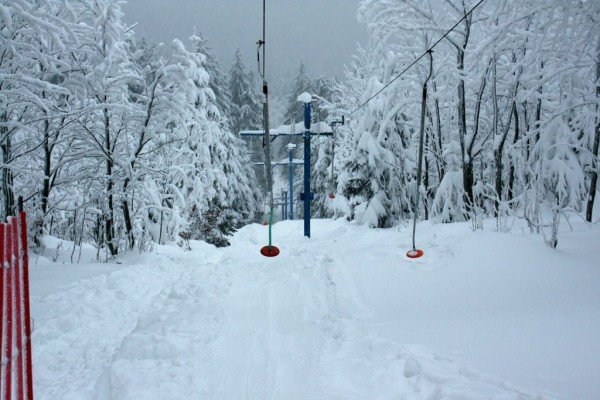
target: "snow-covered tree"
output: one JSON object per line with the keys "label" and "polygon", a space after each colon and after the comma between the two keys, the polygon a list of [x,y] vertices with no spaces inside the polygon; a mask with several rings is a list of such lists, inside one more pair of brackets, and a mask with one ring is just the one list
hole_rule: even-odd
{"label": "snow-covered tree", "polygon": [[[538,231],[543,224],[544,204],[554,204],[555,197],[565,198],[546,190],[558,174],[543,166],[550,138],[564,144],[560,158],[570,172],[564,175],[568,187],[582,189],[569,198],[593,198],[596,188],[589,192],[597,179],[598,93],[598,6],[592,2],[573,3],[562,0],[545,2],[505,0],[481,6],[470,14],[474,2],[448,0],[431,7],[429,3],[406,0],[375,1],[363,0],[359,7],[359,19],[366,24],[370,37],[369,47],[362,52],[353,74],[346,74],[347,81],[338,86],[335,95],[338,113],[353,111],[347,126],[341,129],[338,146],[346,149],[342,164],[336,174],[338,197],[331,205],[341,214],[375,226],[389,226],[407,218],[412,212],[415,180],[420,88],[428,72],[427,57],[410,68],[398,79],[398,74],[442,35],[450,21],[463,20],[434,48],[432,77],[429,81],[426,115],[422,207],[417,212],[425,219],[431,214],[438,220],[449,222],[485,215],[501,216],[516,209]],[[582,210],[571,202],[560,210]],[[556,139],[556,131],[561,132],[561,139]],[[562,120],[560,130],[555,124]],[[568,142],[563,135],[571,135]]]}
{"label": "snow-covered tree", "polygon": [[[253,74],[248,72],[242,58],[241,52],[238,48],[234,55],[234,60],[229,71],[229,89],[231,97],[230,128],[234,135],[238,136],[241,130],[257,130],[263,128],[262,111],[262,100],[256,90],[256,83]],[[250,162],[254,162],[263,161],[263,157],[262,142],[255,138],[244,139],[244,143],[250,156]],[[266,182],[264,178],[264,172],[261,167],[253,167],[254,173],[258,180],[259,186],[263,192],[266,190]]]}
{"label": "snow-covered tree", "polygon": [[205,68],[210,77],[210,81],[209,86],[215,95],[215,101],[222,119],[222,123],[229,123],[232,118],[232,98],[228,78],[223,71],[217,59],[214,55],[210,47],[206,38],[201,35],[194,34],[189,39],[192,43],[192,51],[203,54],[206,58]]}
{"label": "snow-covered tree", "polygon": [[234,60],[229,72],[229,91],[231,94],[231,100],[232,104],[231,111],[231,128],[233,133],[237,135],[242,129],[260,129],[262,126],[262,102],[256,91],[256,84],[252,76],[247,70],[242,58],[241,52],[238,48],[234,56]]}
{"label": "snow-covered tree", "polygon": [[190,224],[189,237],[206,240],[219,246],[227,245],[226,235],[230,234],[243,224],[253,218],[253,212],[256,208],[256,193],[253,184],[255,180],[249,158],[240,141],[220,123],[222,119],[216,103],[215,95],[209,85],[210,77],[205,68],[206,57],[200,53],[187,51],[181,42],[174,43],[174,61],[183,68],[185,73],[185,103],[190,105],[184,123],[188,133],[189,161],[193,168],[187,172],[187,196],[192,196],[187,202],[187,218]]}

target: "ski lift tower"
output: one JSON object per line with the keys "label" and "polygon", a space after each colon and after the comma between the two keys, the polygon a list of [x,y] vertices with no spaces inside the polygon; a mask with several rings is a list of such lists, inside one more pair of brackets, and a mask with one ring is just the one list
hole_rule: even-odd
{"label": "ski lift tower", "polygon": [[[311,95],[305,92],[296,99],[304,104],[304,122],[292,125],[283,125],[278,128],[269,130],[270,137],[272,141],[281,136],[302,136],[304,147],[304,192],[300,194],[300,199],[304,204],[304,236],[311,237],[311,227],[310,223],[311,217],[311,202],[314,198],[314,193],[311,192],[310,184],[311,180],[311,136],[333,136],[333,131],[327,123],[323,122],[318,122],[311,125],[312,102],[317,101]],[[265,140],[265,130],[240,131],[240,136],[245,137],[261,137]]]}
{"label": "ski lift tower", "polygon": [[[286,146],[288,150],[288,159],[284,159],[280,161],[271,161],[271,166],[274,170],[274,168],[280,166],[288,166],[289,203],[289,213],[287,216],[288,219],[293,220],[294,218],[294,167],[299,166],[304,164],[304,161],[300,159],[293,159],[293,151],[296,145],[292,143],[290,143]],[[259,166],[266,166],[264,161],[259,162],[255,162],[254,165]],[[281,219],[286,219],[285,214]],[[280,202],[279,205],[283,205]]]}

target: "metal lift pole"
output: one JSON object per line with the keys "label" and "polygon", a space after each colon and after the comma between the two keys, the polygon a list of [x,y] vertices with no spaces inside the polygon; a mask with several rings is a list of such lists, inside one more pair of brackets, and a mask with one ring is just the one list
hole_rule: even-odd
{"label": "metal lift pole", "polygon": [[311,102],[304,102],[304,125],[305,129],[304,136],[304,192],[302,195],[302,199],[304,203],[304,236],[309,237],[311,236],[310,224],[311,214],[311,202],[314,196],[310,189],[311,175],[310,167],[311,159]]}
{"label": "metal lift pole", "polygon": [[264,147],[267,187],[269,198],[269,241],[268,246],[262,247],[261,252],[264,256],[271,257],[277,256],[279,253],[279,249],[272,245],[272,230],[274,207],[273,187],[271,166],[270,139],[269,114],[268,101],[268,85],[266,79],[266,47],[265,43],[266,33],[266,0],[263,0],[263,36],[261,41],[259,41],[259,46],[262,45],[262,66],[263,88],[264,99],[263,108],[264,134]]}
{"label": "metal lift pole", "polygon": [[295,146],[293,143],[288,146],[288,158],[289,162],[288,169],[288,173],[289,195],[289,219],[292,220],[294,219],[294,177],[293,150]]}

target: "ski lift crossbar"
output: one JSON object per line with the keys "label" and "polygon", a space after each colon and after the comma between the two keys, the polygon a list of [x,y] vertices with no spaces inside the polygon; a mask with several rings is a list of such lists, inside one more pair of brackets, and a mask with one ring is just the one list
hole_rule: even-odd
{"label": "ski lift crossbar", "polygon": [[[273,138],[280,136],[305,136],[306,130],[304,123],[298,123],[291,125],[283,125],[275,129],[269,129],[270,137]],[[333,136],[334,133],[330,125],[324,122],[318,122],[311,125],[310,131],[311,136]],[[245,137],[250,137],[257,136],[261,137],[265,135],[265,130],[246,130],[240,132],[240,136]]]}
{"label": "ski lift crossbar", "polygon": [[[272,138],[283,136],[303,136],[306,134],[303,132],[290,133],[286,133],[280,132],[280,133],[271,131],[270,136]],[[240,132],[240,136],[245,137],[251,137],[256,136],[260,137],[264,136],[264,131],[260,130],[261,131],[244,131]],[[332,130],[327,132],[311,132],[311,136],[333,136]]]}
{"label": "ski lift crossbar", "polygon": [[[278,166],[286,166],[290,165],[290,161],[286,159],[287,160],[283,160],[276,162],[271,162],[271,167]],[[304,161],[300,159],[293,159],[291,163],[291,164],[296,165],[303,165]],[[265,162],[254,162],[254,165],[261,166],[265,165]]]}

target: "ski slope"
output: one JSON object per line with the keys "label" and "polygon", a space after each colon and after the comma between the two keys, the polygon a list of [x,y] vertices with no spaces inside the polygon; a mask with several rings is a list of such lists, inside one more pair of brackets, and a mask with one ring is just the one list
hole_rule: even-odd
{"label": "ski slope", "polygon": [[32,303],[35,322],[33,342],[36,398],[41,400],[114,399],[600,399],[600,312],[600,226],[573,222],[572,232],[566,224],[556,252],[526,230],[515,226],[511,233],[496,233],[490,220],[484,231],[473,232],[468,224],[419,224],[419,240],[427,255],[417,263],[402,257],[411,242],[408,229],[373,230],[343,221],[313,220],[313,239],[302,238],[302,221],[280,222],[274,226],[275,242],[283,252],[275,259],[262,258],[258,251],[266,239],[267,228],[254,224],[236,233],[229,248],[220,249],[194,241],[190,253],[173,246],[161,246],[151,254],[122,256],[118,264],[91,264],[92,249],[84,249],[81,264],[61,263],[69,258],[68,243],[48,238],[49,246],[64,246],[54,263],[41,256],[32,260]]}

